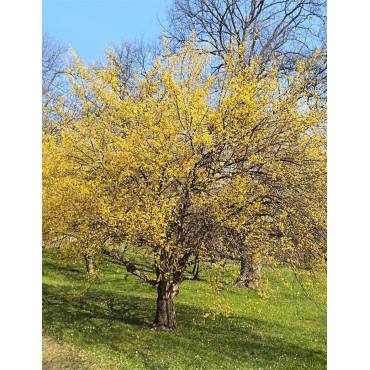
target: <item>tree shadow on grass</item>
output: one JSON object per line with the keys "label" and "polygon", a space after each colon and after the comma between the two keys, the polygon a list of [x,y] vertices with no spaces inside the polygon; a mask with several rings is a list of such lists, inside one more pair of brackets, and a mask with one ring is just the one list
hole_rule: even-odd
{"label": "tree shadow on grass", "polygon": [[[247,317],[233,319],[223,319],[222,324],[218,321],[208,321],[202,326],[194,326],[193,319],[200,308],[182,303],[177,302],[177,316],[180,332],[176,334],[152,332],[142,329],[147,329],[154,318],[156,304],[155,293],[152,298],[148,298],[126,294],[113,293],[100,287],[99,291],[86,291],[82,297],[77,297],[67,291],[63,293],[51,285],[43,284],[43,326],[46,333],[60,338],[67,335],[73,335],[88,346],[94,345],[99,342],[113,351],[122,352],[127,345],[132,345],[159,353],[163,352],[164,358],[169,348],[183,351],[189,355],[184,357],[183,362],[190,361],[183,367],[193,367],[194,353],[199,353],[200,358],[207,359],[208,364],[227,361],[231,359],[241,364],[259,364],[262,359],[271,366],[285,364],[283,368],[294,368],[293,360],[297,358],[302,362],[309,364],[315,364],[316,368],[326,368],[325,354],[321,351],[291,342],[285,335],[288,329],[282,324],[265,320],[248,319]],[[155,361],[144,360],[146,369],[156,368]],[[140,333],[140,342],[136,337],[135,333]]]}
{"label": "tree shadow on grass", "polygon": [[[139,349],[142,364],[145,369],[170,368],[215,368],[222,364],[226,367],[252,368],[276,368],[293,369],[305,367],[319,369],[326,369],[326,354],[322,346],[312,345],[312,337],[302,326],[272,319],[257,318],[246,311],[245,315],[214,321],[208,320],[202,325],[194,325],[193,318],[202,319],[202,308],[195,301],[193,305],[186,302],[181,294],[176,301],[177,320],[180,329],[179,333],[153,332],[148,330],[155,316],[156,302],[155,289],[127,274],[115,275],[118,269],[125,271],[121,264],[104,260],[100,262],[105,274],[86,290],[89,285],[82,262],[72,266],[66,266],[46,255],[43,264],[44,274],[52,284],[43,283],[43,329],[45,334],[57,338],[63,339],[67,338],[79,346],[91,348],[98,344],[114,356],[120,354],[129,355]],[[169,349],[175,353],[173,362],[170,362],[168,354]]]}
{"label": "tree shadow on grass", "polygon": [[58,277],[63,277],[64,280],[73,279],[73,281],[82,281],[86,280],[85,275],[85,271],[81,268],[80,264],[70,265],[65,265],[61,263],[57,263],[47,260],[43,262],[43,266],[42,273],[43,271],[43,276],[49,274],[51,272],[58,275]]}
{"label": "tree shadow on grass", "polygon": [[88,324],[91,319],[106,320],[113,322],[123,322],[127,324],[140,326],[145,325],[148,306],[153,303],[151,299],[140,298],[136,299],[132,296],[123,294],[121,295],[105,293],[97,295],[92,292],[82,293],[80,297],[76,294],[67,292],[56,292],[53,286],[47,284],[43,284],[43,316],[45,324],[50,320],[55,321],[56,317],[65,324],[71,323],[76,324],[77,322],[81,325]]}

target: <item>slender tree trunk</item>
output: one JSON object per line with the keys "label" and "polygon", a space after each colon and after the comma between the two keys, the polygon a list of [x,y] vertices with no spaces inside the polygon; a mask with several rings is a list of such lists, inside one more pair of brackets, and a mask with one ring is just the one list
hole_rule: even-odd
{"label": "slender tree trunk", "polygon": [[256,288],[261,282],[261,266],[259,261],[255,262],[249,257],[241,260],[241,266],[240,273],[238,277],[235,281],[233,287],[237,287]]}
{"label": "slender tree trunk", "polygon": [[192,273],[194,280],[198,280],[199,278],[199,258],[197,254],[194,262],[193,272]]}
{"label": "slender tree trunk", "polygon": [[175,284],[171,284],[167,281],[163,280],[159,284],[157,289],[158,293],[157,302],[157,308],[155,320],[152,326],[152,328],[156,330],[177,331],[177,325],[176,320],[174,298],[178,293],[178,288],[175,288]]}
{"label": "slender tree trunk", "polygon": [[87,274],[92,275],[95,273],[95,270],[92,256],[87,254],[84,254],[85,263],[86,263]]}

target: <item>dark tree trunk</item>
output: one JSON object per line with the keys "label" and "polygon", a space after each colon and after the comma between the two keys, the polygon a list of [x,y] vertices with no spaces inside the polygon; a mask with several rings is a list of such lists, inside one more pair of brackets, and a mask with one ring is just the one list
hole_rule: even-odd
{"label": "dark tree trunk", "polygon": [[89,254],[84,254],[84,257],[86,265],[87,274],[92,275],[95,273],[94,265],[92,256],[88,255]]}
{"label": "dark tree trunk", "polygon": [[199,260],[198,255],[195,257],[193,270],[192,272],[193,278],[194,280],[198,280],[199,278]]}
{"label": "dark tree trunk", "polygon": [[261,281],[261,266],[259,262],[254,262],[249,258],[245,258],[241,260],[241,265],[240,274],[234,283],[233,287],[238,287],[255,288],[260,285]]}
{"label": "dark tree trunk", "polygon": [[167,281],[162,280],[159,284],[157,289],[158,293],[157,302],[157,308],[155,320],[152,326],[152,328],[156,330],[177,331],[177,325],[176,320],[174,298],[178,293],[178,288],[173,284],[171,284]]}

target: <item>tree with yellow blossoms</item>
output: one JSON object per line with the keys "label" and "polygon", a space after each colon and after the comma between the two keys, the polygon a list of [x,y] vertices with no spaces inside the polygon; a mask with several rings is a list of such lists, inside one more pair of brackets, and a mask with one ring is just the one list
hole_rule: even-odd
{"label": "tree with yellow blossoms", "polygon": [[[284,80],[279,77],[277,69],[272,66],[264,77],[258,80],[252,78],[259,67],[258,60],[242,69],[234,62],[236,55],[230,55],[226,68],[218,74],[209,73],[207,57],[198,51],[191,42],[172,55],[167,48],[164,55],[156,60],[146,73],[133,78],[129,89],[120,83],[115,55],[111,51],[104,66],[84,66],[75,55],[68,71],[74,98],[62,110],[58,104],[51,107],[60,117],[60,130],[53,136],[45,133],[43,143],[43,234],[45,243],[61,241],[61,249],[72,256],[84,255],[90,258],[103,253],[121,262],[129,272],[157,289],[157,309],[153,329],[177,331],[174,299],[182,282],[192,278],[189,269],[196,258],[201,264],[229,259],[240,259],[247,254],[257,261],[281,262],[297,268],[325,269],[326,173],[325,108],[318,90],[305,90],[309,64],[299,65],[295,74]],[[152,273],[141,271],[135,266],[135,254],[145,258],[149,267],[154,266]],[[316,56],[308,63],[318,63]]]}

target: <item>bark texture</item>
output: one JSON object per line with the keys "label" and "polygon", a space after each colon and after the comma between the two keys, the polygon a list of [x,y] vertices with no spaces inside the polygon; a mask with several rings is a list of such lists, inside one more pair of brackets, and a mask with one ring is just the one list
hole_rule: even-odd
{"label": "bark texture", "polygon": [[175,284],[171,284],[167,281],[161,281],[157,288],[158,293],[157,302],[157,308],[155,320],[152,326],[152,328],[156,330],[177,331],[177,324],[176,320],[174,298],[178,293],[178,288]]}
{"label": "bark texture", "polygon": [[90,255],[85,254],[84,257],[86,265],[87,274],[92,275],[96,272],[95,271],[93,259]]}
{"label": "bark texture", "polygon": [[194,281],[195,280],[199,280],[199,259],[198,255],[197,255],[194,262],[194,265],[192,273]]}
{"label": "bark texture", "polygon": [[259,286],[261,282],[261,266],[259,262],[254,262],[249,258],[245,258],[241,260],[241,265],[240,274],[234,283],[233,287],[238,287],[255,288]]}

